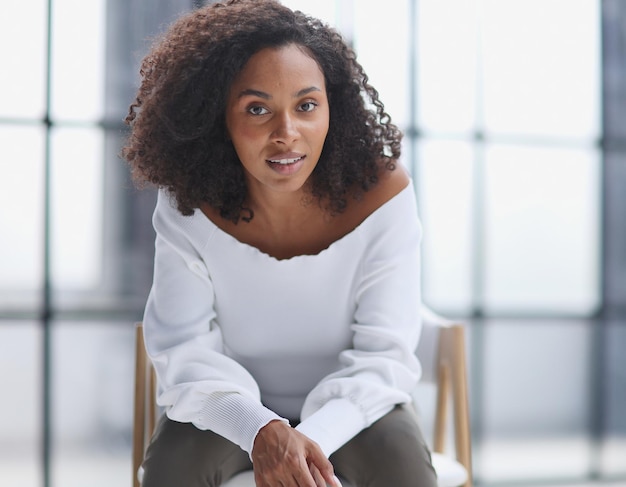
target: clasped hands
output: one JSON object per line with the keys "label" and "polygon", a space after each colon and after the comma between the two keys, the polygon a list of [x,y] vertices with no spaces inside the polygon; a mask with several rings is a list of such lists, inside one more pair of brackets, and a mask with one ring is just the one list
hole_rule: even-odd
{"label": "clasped hands", "polygon": [[258,433],[255,439],[251,456],[253,462],[256,487],[341,487],[330,462],[317,444],[306,436],[282,421],[275,420],[264,426]]}

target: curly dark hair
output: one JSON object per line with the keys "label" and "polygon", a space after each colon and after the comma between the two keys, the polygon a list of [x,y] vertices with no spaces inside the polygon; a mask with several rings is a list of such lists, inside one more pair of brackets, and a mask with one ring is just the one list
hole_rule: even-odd
{"label": "curly dark hair", "polygon": [[296,44],[304,47],[318,63],[325,77],[330,113],[329,128],[320,159],[310,178],[310,192],[333,214],[343,212],[350,197],[358,198],[377,183],[381,170],[393,170],[400,155],[402,134],[391,121],[355,54],[338,32],[318,20],[293,11],[274,0],[231,0],[204,7],[183,16],[174,23],[143,60],[140,72],[143,81],[124,121],[132,128],[121,154],[130,164],[135,183],[150,183],[168,190],[175,196],[178,209],[184,215],[189,215],[204,202],[218,210],[223,218],[236,222],[242,217],[247,191],[243,169],[226,131],[225,113],[229,87],[251,56],[263,48]]}

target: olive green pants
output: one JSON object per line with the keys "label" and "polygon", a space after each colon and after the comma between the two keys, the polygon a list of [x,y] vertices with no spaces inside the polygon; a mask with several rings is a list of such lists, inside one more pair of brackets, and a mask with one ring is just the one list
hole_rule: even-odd
{"label": "olive green pants", "polygon": [[[399,406],[353,438],[329,457],[336,475],[356,487],[436,487],[436,475],[431,463],[430,453],[424,441],[414,412],[410,406]],[[164,416],[160,420],[146,454],[143,466],[144,470],[143,487],[217,487],[240,471],[253,469],[248,455],[239,446],[212,432],[199,430],[191,424],[175,422]]]}

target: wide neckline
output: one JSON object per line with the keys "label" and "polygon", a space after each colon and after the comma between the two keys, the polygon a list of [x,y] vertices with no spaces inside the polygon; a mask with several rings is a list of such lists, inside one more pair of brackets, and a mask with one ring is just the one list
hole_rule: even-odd
{"label": "wide neckline", "polygon": [[406,187],[373,211],[359,224],[353,229],[317,253],[296,255],[285,259],[280,259],[263,251],[257,247],[242,241],[224,230],[216,224],[200,209],[196,209],[194,216],[198,217],[204,223],[208,222],[212,228],[211,235],[205,244],[207,245],[216,235],[239,247],[251,253],[276,262],[285,263],[318,257],[330,252],[334,248],[342,246],[345,242],[353,239],[375,220],[378,214],[382,213],[387,208],[413,187],[411,180]]}

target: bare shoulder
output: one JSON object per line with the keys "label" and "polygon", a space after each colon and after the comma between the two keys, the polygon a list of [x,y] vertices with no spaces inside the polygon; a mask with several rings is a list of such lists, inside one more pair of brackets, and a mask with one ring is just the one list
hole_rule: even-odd
{"label": "bare shoulder", "polygon": [[402,165],[398,163],[393,171],[383,170],[380,175],[378,183],[363,195],[363,197],[357,201],[352,201],[342,219],[347,230],[351,230],[360,224],[379,208],[397,195],[410,184],[410,178],[407,171]]}
{"label": "bare shoulder", "polygon": [[410,184],[410,178],[406,169],[402,165],[398,163],[393,171],[386,170],[381,173],[378,184],[366,193],[364,198],[362,211],[366,212],[366,217],[397,195]]}
{"label": "bare shoulder", "polygon": [[381,174],[378,184],[370,191],[375,209],[381,206],[394,197],[407,187],[410,183],[410,177],[405,167],[398,163],[396,167],[393,171],[386,171]]}

